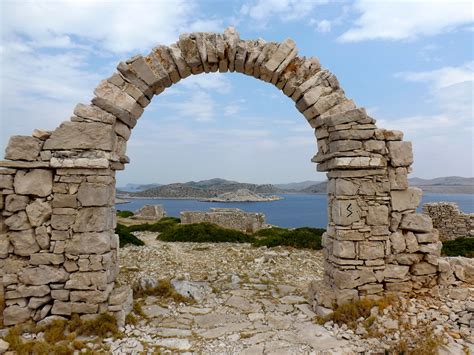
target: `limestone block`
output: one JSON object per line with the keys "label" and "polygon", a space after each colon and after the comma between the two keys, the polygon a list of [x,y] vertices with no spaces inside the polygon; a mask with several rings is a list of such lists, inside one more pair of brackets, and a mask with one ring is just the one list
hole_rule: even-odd
{"label": "limestone block", "polygon": [[39,169],[34,169],[28,172],[24,171],[18,171],[14,179],[14,189],[17,194],[26,195],[35,195],[41,197],[45,197],[51,194],[52,191],[53,175],[51,170]]}
{"label": "limestone block", "polygon": [[48,285],[30,286],[21,285],[15,290],[19,293],[20,297],[42,297],[48,295],[50,292],[50,288]]}
{"label": "limestone block", "polygon": [[127,284],[126,286],[122,286],[114,289],[110,294],[109,299],[109,305],[123,305],[132,294],[132,289]]}
{"label": "limestone block", "polygon": [[174,61],[175,64],[178,70],[179,74],[181,78],[185,78],[191,75],[191,71],[189,66],[187,64],[182,55],[180,48],[175,44],[173,44],[168,47],[169,48],[169,52]]}
{"label": "limestone block", "polygon": [[357,193],[358,187],[355,183],[350,180],[342,179],[334,179],[335,181],[335,194],[338,195],[343,195],[347,196],[356,195]]}
{"label": "limestone block", "polygon": [[40,249],[36,241],[33,229],[27,229],[29,230],[15,231],[9,231],[7,235],[10,242],[13,246],[13,253],[17,255],[24,256],[28,256],[35,253],[39,251]]}
{"label": "limestone block", "polygon": [[340,230],[336,230],[336,239],[339,240],[343,240],[360,241],[365,239],[364,233],[355,230],[351,230],[344,229]]}
{"label": "limestone block", "polygon": [[126,140],[128,140],[129,139],[131,134],[131,130],[128,126],[123,123],[119,121],[117,121],[114,126],[114,130],[116,133],[118,135],[122,137]]}
{"label": "limestone block", "polygon": [[242,73],[244,72],[245,59],[246,60],[248,46],[247,41],[239,41],[236,47],[235,64],[234,64],[236,73],[237,72]]}
{"label": "limestone block", "polygon": [[10,212],[14,212],[18,211],[23,210],[25,209],[27,204],[28,204],[29,198],[28,196],[17,195],[15,194],[11,194],[6,196],[5,203],[5,210]]}
{"label": "limestone block", "polygon": [[344,130],[336,131],[329,132],[329,140],[332,141],[348,139],[351,140],[364,140],[372,138],[374,135],[374,130],[366,129],[368,130],[352,129],[348,129]]}
{"label": "limestone block", "polygon": [[412,231],[417,232],[431,232],[433,228],[432,221],[429,216],[417,213],[412,213],[403,216],[402,221],[401,219],[400,229]]}
{"label": "limestone block", "polygon": [[421,275],[426,275],[433,274],[437,272],[437,267],[426,262],[421,262],[416,264],[412,265],[411,269],[411,273],[418,276]]}
{"label": "limestone block", "polygon": [[28,305],[28,308],[33,309],[37,309],[49,302],[51,300],[51,296],[49,295],[45,295],[47,296],[39,297],[34,297],[30,298]]}
{"label": "limestone block", "polygon": [[356,200],[333,200],[331,210],[332,221],[337,225],[349,225],[355,222],[360,220],[360,209],[358,205]]}
{"label": "limestone block", "polygon": [[111,250],[111,239],[110,232],[105,232],[101,233],[77,233],[73,234],[72,238],[66,241],[66,245],[65,250],[67,254],[75,255],[92,254],[102,254]]}
{"label": "limestone block", "polygon": [[406,190],[408,187],[407,173],[407,169],[403,167],[398,167],[396,168],[390,168],[388,169],[389,173],[390,187],[391,190]]}
{"label": "limestone block", "polygon": [[422,194],[422,190],[415,187],[411,187],[406,190],[396,191],[391,191],[391,196],[392,210],[397,211],[413,210],[417,208],[421,200]]}
{"label": "limestone block", "polygon": [[5,154],[5,159],[12,160],[20,160],[33,161],[37,159],[43,145],[42,141],[36,138],[29,136],[11,136],[8,143]]}
{"label": "limestone block", "polygon": [[390,224],[390,231],[394,232],[398,230],[401,221],[402,215],[402,214],[397,212],[393,212],[391,213]]}
{"label": "limestone block", "polygon": [[423,254],[401,253],[403,254],[398,254],[395,256],[395,260],[400,264],[405,265],[410,265],[415,264],[421,261],[423,257]]}
{"label": "limestone block", "polygon": [[307,109],[303,114],[307,120],[311,120],[317,116],[322,114],[335,106],[344,100],[344,94],[340,90],[332,92],[332,93],[322,97],[312,106]]}
{"label": "limestone block", "polygon": [[73,226],[73,232],[99,232],[108,230],[113,228],[114,224],[113,211],[111,207],[87,207],[79,210]]}
{"label": "limestone block", "polygon": [[30,229],[31,227],[30,223],[29,223],[27,215],[25,211],[20,211],[18,212],[13,214],[9,217],[5,219],[4,224],[9,227],[10,230],[16,230],[14,231],[25,230]]}
{"label": "limestone block", "polygon": [[437,229],[433,229],[433,231],[429,233],[416,233],[416,238],[417,236],[418,243],[435,243],[439,241],[439,233]]}
{"label": "limestone block", "polygon": [[36,241],[42,250],[49,250],[50,241],[50,237],[45,226],[40,226],[35,229],[35,237]]}
{"label": "limestone block", "polygon": [[377,280],[373,271],[369,269],[365,269],[361,270],[335,270],[333,274],[333,278],[334,284],[337,288],[342,289],[352,289],[365,284],[370,283],[376,282]]}
{"label": "limestone block", "polygon": [[226,45],[227,51],[228,67],[229,71],[233,72],[235,69],[235,61],[236,49],[237,45],[240,40],[240,36],[239,33],[234,29],[236,28],[229,27],[224,30],[224,38]]}
{"label": "limestone block", "polygon": [[329,143],[329,151],[332,153],[347,151],[352,151],[358,149],[362,149],[362,142],[355,140],[336,140],[338,141],[333,141]]}
{"label": "limestone block", "polygon": [[403,279],[408,275],[409,269],[411,267],[408,266],[391,264],[387,264],[385,268],[384,273],[384,278],[387,279]]}
{"label": "limestone block", "polygon": [[396,254],[404,252],[406,248],[406,245],[404,236],[399,232],[395,232],[390,235],[390,242],[392,250],[393,253]]}
{"label": "limestone block", "polygon": [[3,313],[3,324],[6,326],[10,326],[18,324],[25,322],[31,318],[32,314],[32,310],[26,307],[14,306],[10,306],[6,308],[5,309]]}
{"label": "limestone block", "polygon": [[366,241],[368,242],[359,242],[358,245],[358,255],[359,259],[368,260],[380,259],[384,258],[385,254],[385,246],[384,242]]}
{"label": "limestone block", "polygon": [[107,287],[107,276],[106,272],[76,272],[70,275],[70,279],[66,282],[65,289],[88,290],[105,290]]}
{"label": "limestone block", "polygon": [[77,198],[83,207],[86,206],[113,206],[115,202],[115,192],[113,184],[103,185],[105,184],[89,183],[82,183],[78,190]]}
{"label": "limestone block", "polygon": [[106,290],[102,291],[98,290],[88,291],[71,291],[70,298],[72,302],[87,302],[93,304],[97,304],[102,303],[107,301],[110,293],[112,289],[113,285],[110,285]]}
{"label": "limestone block", "polygon": [[77,198],[75,194],[63,194],[55,193],[53,198],[52,207],[56,209],[57,208],[76,208],[77,206]]}
{"label": "limestone block", "polygon": [[10,243],[7,234],[0,233],[0,259],[3,259],[8,257],[9,255]]}
{"label": "limestone block", "polygon": [[413,253],[419,250],[419,245],[417,241],[417,239],[414,233],[410,232],[407,232],[405,235],[406,249],[408,253]]}
{"label": "limestone block", "polygon": [[413,288],[412,283],[411,281],[406,281],[404,282],[387,282],[385,285],[385,287],[387,291],[396,292],[408,292],[412,291]]}
{"label": "limestone block", "polygon": [[166,213],[164,209],[163,205],[144,205],[144,206],[139,209],[139,210],[135,212],[135,217],[140,218],[138,219],[153,220],[158,220],[166,216]]}
{"label": "limestone block", "polygon": [[355,259],[356,255],[355,250],[355,246],[354,242],[350,241],[343,241],[335,240],[333,244],[333,255],[340,258],[353,259]]}
{"label": "limestone block", "polygon": [[93,122],[63,122],[52,134],[50,138],[44,143],[44,149],[53,150],[82,149],[95,149],[107,151],[112,151],[115,140],[115,133],[112,125]]}
{"label": "limestone block", "polygon": [[60,254],[48,253],[35,253],[37,254],[32,254],[30,258],[30,264],[35,265],[46,265],[48,264],[59,265],[63,263],[65,259],[64,260],[64,255]]}
{"label": "limestone block", "polygon": [[73,225],[76,220],[76,216],[74,215],[61,215],[53,214],[51,218],[51,225],[54,229],[61,230],[67,230]]}
{"label": "limestone block", "polygon": [[32,136],[41,140],[46,140],[51,134],[51,132],[46,130],[40,129],[34,129],[32,133]]}
{"label": "limestone block", "polygon": [[13,177],[10,175],[0,175],[0,189],[12,189],[13,187]]}
{"label": "limestone block", "polygon": [[388,141],[387,145],[389,152],[389,158],[393,167],[403,167],[410,166],[413,162],[412,142],[394,141]]}
{"label": "limestone block", "polygon": [[52,290],[51,293],[51,297],[56,300],[63,301],[68,301],[70,292],[69,290]]}
{"label": "limestone block", "polygon": [[65,302],[57,300],[55,300],[53,306],[51,310],[51,313],[55,315],[71,315],[72,311],[72,307],[70,302]]}
{"label": "limestone block", "polygon": [[273,73],[277,70],[280,65],[290,54],[296,47],[295,43],[292,39],[288,38],[279,44],[279,45],[275,52],[270,56],[268,61],[265,63],[261,69],[261,76],[263,80],[268,81],[272,80]]}
{"label": "limestone block", "polygon": [[403,132],[395,130],[377,129],[376,132],[376,138],[380,140],[393,141],[401,141],[403,138]]}
{"label": "limestone block", "polygon": [[87,105],[79,103],[76,106],[73,113],[77,116],[94,121],[100,122],[108,124],[114,124],[116,120],[115,116],[109,113],[94,105]]}
{"label": "limestone block", "polygon": [[203,72],[202,64],[197,45],[195,38],[192,34],[180,34],[178,45],[181,52],[182,57],[193,73]]}
{"label": "limestone block", "polygon": [[52,213],[51,205],[47,202],[43,202],[39,200],[36,200],[26,206],[26,212],[29,221],[32,226],[35,227],[39,226],[49,219]]}
{"label": "limestone block", "polygon": [[374,140],[369,140],[364,142],[364,149],[370,152],[373,152],[381,154],[386,154],[387,152],[387,150],[386,145],[384,141]]}
{"label": "limestone block", "polygon": [[[107,106],[114,106],[131,114],[134,118],[139,118],[143,112],[143,107],[131,96],[122,90],[118,87],[112,84],[105,80],[103,80],[94,91],[96,98],[92,102],[96,105],[107,111],[107,107],[104,107],[104,103]],[[136,60],[131,64],[132,66],[136,63],[140,62],[140,60]],[[141,72],[138,76],[140,77]],[[142,77],[141,79],[145,81]]]}
{"label": "limestone block", "polygon": [[21,281],[26,285],[45,285],[51,283],[62,283],[67,281],[70,275],[62,268],[55,267],[43,265],[38,266],[33,268],[28,268],[21,271],[19,276]]}
{"label": "limestone block", "polygon": [[370,225],[388,225],[388,207],[384,205],[380,205],[376,206],[368,206],[367,224]]}
{"label": "limestone block", "polygon": [[[145,58],[142,56],[135,56],[129,64],[133,72],[150,87],[154,88],[158,86],[162,87],[166,85],[167,87],[171,85],[171,81],[168,75],[162,66],[158,61],[152,65],[152,61],[149,57]],[[132,110],[126,110],[130,112]]]}
{"label": "limestone block", "polygon": [[441,255],[442,243],[443,242],[438,241],[438,242],[423,244],[422,243],[419,247],[420,252],[434,255],[439,256]]}

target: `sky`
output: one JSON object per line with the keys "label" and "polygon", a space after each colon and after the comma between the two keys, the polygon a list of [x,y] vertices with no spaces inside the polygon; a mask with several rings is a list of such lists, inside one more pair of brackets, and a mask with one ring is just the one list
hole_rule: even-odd
{"label": "sky", "polygon": [[[415,160],[411,177],[474,176],[474,116],[473,112],[474,50],[474,6],[472,1],[390,1],[260,0],[222,1],[215,0],[101,1],[51,1],[1,0],[0,8],[0,148],[3,152],[11,135],[30,135],[34,128],[53,130],[62,122],[69,120],[76,103],[89,103],[97,83],[113,74],[118,63],[136,54],[147,55],[155,45],[175,43],[181,33],[197,31],[221,32],[227,27],[234,26],[244,40],[262,38],[267,41],[281,41],[289,37],[295,40],[301,56],[314,56],[337,76],[346,94],[376,119],[379,127],[404,131],[404,139],[413,142]],[[170,183],[219,177],[237,181],[259,183],[282,183],[307,180],[325,180],[325,173],[316,173],[316,167],[310,160],[317,150],[314,133],[292,101],[272,85],[238,73],[213,73],[186,78],[153,99],[134,129],[128,144],[127,154],[132,162],[116,175],[119,186],[129,183]]]}

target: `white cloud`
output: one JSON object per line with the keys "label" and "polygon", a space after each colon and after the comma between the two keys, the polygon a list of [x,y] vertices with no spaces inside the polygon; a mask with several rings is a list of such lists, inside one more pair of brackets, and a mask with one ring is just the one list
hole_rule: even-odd
{"label": "white cloud", "polygon": [[318,32],[323,33],[327,33],[331,31],[331,21],[325,19],[323,20],[310,19],[310,25],[314,26],[315,30]]}
{"label": "white cloud", "polygon": [[365,40],[382,39],[395,40],[414,39],[423,36],[429,36],[459,29],[462,26],[474,23],[472,2],[467,0],[453,1],[442,0],[432,1],[421,0],[399,1],[386,1],[358,0],[354,5],[354,10],[360,14],[353,26],[338,38],[344,42],[355,42]]}
{"label": "white cloud", "polygon": [[206,73],[208,74],[194,75],[187,78],[178,84],[178,86],[182,86],[188,89],[199,89],[212,90],[226,93],[230,91],[232,87],[228,78],[222,74],[218,73]]}
{"label": "white cloud", "polygon": [[114,1],[72,0],[38,1],[29,0],[17,1],[3,0],[2,5],[2,35],[8,37],[19,34],[34,43],[41,44],[45,47],[66,48],[79,44],[78,39],[95,44],[101,49],[116,53],[147,50],[159,43],[168,44],[177,40],[179,33],[197,30],[215,30],[221,27],[221,20],[200,20],[196,2],[191,0],[173,0],[172,4],[166,0],[142,1]]}
{"label": "white cloud", "polygon": [[319,5],[327,3],[327,0],[258,0],[254,2],[245,4],[240,8],[240,13],[258,21],[267,20],[273,16],[278,16],[284,21],[288,21],[300,19],[307,16]]}
{"label": "white cloud", "polygon": [[207,93],[202,91],[198,91],[191,94],[189,100],[181,102],[173,102],[172,106],[177,114],[183,117],[191,118],[199,122],[205,122],[212,121],[215,116],[217,106],[213,98]]}

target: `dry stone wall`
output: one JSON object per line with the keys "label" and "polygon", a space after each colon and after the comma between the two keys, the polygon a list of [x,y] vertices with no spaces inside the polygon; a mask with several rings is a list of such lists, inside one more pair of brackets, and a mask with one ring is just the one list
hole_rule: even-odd
{"label": "dry stone wall", "polygon": [[254,233],[261,229],[266,228],[265,219],[265,215],[261,213],[245,212],[236,208],[210,208],[210,211],[183,211],[180,215],[182,224],[188,224],[206,222],[213,223],[223,227],[238,230],[247,233]]}
{"label": "dry stone wall", "polygon": [[346,302],[368,295],[380,295],[387,291],[408,291],[430,287],[437,283],[440,266],[438,259],[441,245],[429,217],[415,212],[421,196],[421,190],[408,187],[407,178],[413,159],[411,142],[404,142],[402,132],[379,129],[372,118],[345,95],[335,75],[321,66],[317,58],[300,57],[293,39],[287,39],[280,43],[257,40],[242,40],[234,29],[230,28],[223,33],[193,33],[181,35],[175,44],[155,47],[147,56],[138,55],[118,64],[117,71],[98,85],[90,104],[77,104],[70,119],[51,132],[36,129],[31,136],[15,136],[10,139],[4,161],[0,162],[0,262],[5,298],[4,322],[9,326],[32,318],[38,321],[50,315],[80,314],[85,317],[102,312],[114,312],[121,323],[130,306],[130,290],[114,286],[118,270],[117,237],[114,233],[115,221],[114,199],[115,189],[115,172],[129,162],[126,152],[127,141],[140,116],[153,97],[191,74],[214,72],[238,72],[273,84],[292,100],[314,131],[318,153],[313,159],[319,171],[327,171],[329,221],[324,240],[326,267],[325,282],[313,285],[311,295],[315,306]]}
{"label": "dry stone wall", "polygon": [[439,231],[439,236],[441,241],[452,240],[461,237],[474,237],[474,213],[468,214],[461,212],[457,203],[447,202],[439,202],[437,203],[428,203],[423,205],[423,212],[428,215],[429,215],[433,222],[434,227]]}

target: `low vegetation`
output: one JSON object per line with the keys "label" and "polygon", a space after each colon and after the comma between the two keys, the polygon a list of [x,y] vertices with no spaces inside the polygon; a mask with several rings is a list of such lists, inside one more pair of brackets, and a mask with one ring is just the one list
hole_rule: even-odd
{"label": "low vegetation", "polygon": [[218,243],[223,242],[250,243],[254,241],[254,238],[242,232],[221,227],[211,223],[203,222],[202,223],[177,225],[160,234],[157,238],[163,241],[172,242],[213,242]]}
{"label": "low vegetation", "polygon": [[[100,338],[112,337],[117,338],[122,336],[118,329],[115,317],[109,314],[104,313],[92,320],[81,320],[77,314],[73,315],[69,321],[63,320],[55,320],[45,326],[38,326],[27,323],[14,327],[10,328],[4,339],[10,344],[9,350],[14,351],[19,354],[45,354],[71,355],[84,348],[83,353],[88,353],[84,343],[76,339],[77,336],[94,336]],[[21,336],[24,332],[38,334],[42,333],[43,336],[34,340],[25,341]]]}
{"label": "low vegetation", "polygon": [[466,237],[462,237],[454,240],[448,241],[443,242],[442,254],[446,256],[463,256],[465,257],[474,258],[474,238]]}
{"label": "low vegetation", "polygon": [[134,213],[130,211],[126,210],[117,210],[116,214],[118,217],[125,218],[129,218],[134,216]]}
{"label": "low vegetation", "polygon": [[120,247],[123,247],[128,244],[140,246],[144,245],[144,242],[140,239],[131,233],[128,229],[128,227],[118,223],[115,229],[115,233],[119,236],[119,243]]}
{"label": "low vegetation", "polygon": [[[158,280],[156,286],[152,287],[149,286],[145,288],[141,287],[138,283],[133,286],[133,294],[135,299],[144,298],[148,296],[153,296],[164,299],[169,299],[173,300],[177,302],[188,303],[192,303],[193,299],[183,296],[176,291],[168,279],[162,279]],[[139,315],[143,314],[142,313],[141,309],[138,305],[138,308],[133,310]]]}
{"label": "low vegetation", "polygon": [[305,248],[318,250],[322,249],[321,238],[322,240],[322,235],[325,231],[324,229],[305,227],[293,229],[287,229],[275,227],[274,228],[264,229],[257,232],[253,235],[256,240],[252,243],[257,246],[262,246],[273,247],[281,245],[284,246],[288,246],[296,248]]}

